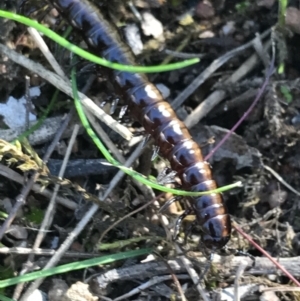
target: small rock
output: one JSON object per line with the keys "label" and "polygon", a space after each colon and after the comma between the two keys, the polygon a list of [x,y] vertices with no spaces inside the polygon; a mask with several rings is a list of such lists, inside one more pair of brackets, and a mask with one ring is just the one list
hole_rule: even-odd
{"label": "small rock", "polygon": [[55,249],[56,250],[59,246],[59,244],[60,240],[58,236],[54,236],[51,240],[50,238],[49,244],[50,244],[49,248],[51,249]]}
{"label": "small rock", "polygon": [[268,202],[270,206],[272,209],[278,207],[287,200],[287,193],[286,191],[274,190],[271,194],[268,200]]}
{"label": "small rock", "polygon": [[91,293],[88,288],[89,287],[88,284],[83,283],[79,281],[78,281],[72,285],[65,294],[62,298],[61,301],[95,301],[99,300],[99,298],[91,294]]}
{"label": "small rock", "polygon": [[69,287],[65,281],[60,279],[53,279],[52,282],[52,287],[49,289],[48,294],[49,301],[60,301],[66,293],[67,292]]}
{"label": "small rock", "polygon": [[243,29],[248,31],[249,30],[253,29],[255,25],[255,22],[252,20],[246,20],[244,24],[243,25]]}
{"label": "small rock", "polygon": [[[27,100],[26,100],[25,96],[24,96],[19,99],[15,99],[14,97],[10,96],[5,104],[0,103],[0,116],[3,116],[3,119],[6,125],[11,129],[16,129],[25,125],[26,123],[26,119],[27,111],[29,111],[28,117],[29,121],[36,121],[36,115],[31,112],[31,108],[26,108],[27,104]],[[30,97],[34,97],[39,96],[41,92],[39,87],[33,87],[29,89],[29,91]]]}
{"label": "small rock", "polygon": [[207,19],[211,18],[215,16],[215,11],[213,6],[209,1],[205,0],[200,2],[199,3],[196,8],[196,13],[195,11],[196,16],[203,19]]}
{"label": "small rock", "polygon": [[226,36],[230,35],[234,33],[236,29],[235,26],[235,22],[233,21],[228,21],[222,28],[222,33]]}
{"label": "small rock", "polygon": [[211,31],[207,30],[207,31],[202,32],[199,36],[200,39],[212,38],[216,35]]}
{"label": "small rock", "polygon": [[24,301],[46,301],[47,299],[45,292],[44,294],[41,290],[35,289],[37,290],[34,290],[32,294],[25,299]]}
{"label": "small rock", "polygon": [[180,25],[183,26],[188,26],[194,23],[194,20],[191,14],[189,13],[187,13],[180,17],[179,22]]}
{"label": "small rock", "polygon": [[27,229],[22,226],[15,225],[11,225],[7,231],[6,233],[8,234],[16,240],[26,240],[28,237],[28,233]]}
{"label": "small rock", "polygon": [[300,114],[299,114],[295,116],[291,119],[291,123],[295,126],[299,127],[300,125]]}
{"label": "small rock", "polygon": [[134,198],[132,202],[131,201],[132,206],[136,207],[140,205],[142,203],[141,200],[142,202],[141,198],[137,197],[135,198]]}
{"label": "small rock", "polygon": [[156,86],[160,92],[162,94],[163,98],[168,98],[170,95],[170,89],[168,87],[161,83],[157,83],[159,84],[156,84]]}
{"label": "small rock", "polygon": [[127,42],[130,47],[135,55],[139,55],[143,50],[143,45],[140,34],[139,29],[136,24],[130,24],[125,27],[124,32],[126,39]]}
{"label": "small rock", "polygon": [[150,13],[148,12],[142,13],[143,19],[141,26],[143,30],[143,33],[147,36],[152,36],[157,39],[163,37],[163,27],[162,23],[158,20]]}
{"label": "small rock", "polygon": [[286,11],[286,16],[285,21],[287,26],[295,33],[300,34],[300,12],[297,8],[293,7],[288,7]]}

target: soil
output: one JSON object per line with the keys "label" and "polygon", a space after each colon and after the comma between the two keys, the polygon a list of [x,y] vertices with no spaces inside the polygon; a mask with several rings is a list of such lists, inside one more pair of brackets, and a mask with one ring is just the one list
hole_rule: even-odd
{"label": "soil", "polygon": [[[272,267],[268,269],[258,263],[263,255],[234,229],[226,249],[213,256],[201,247],[201,230],[199,226],[192,227],[194,216],[190,215],[182,222],[176,244],[171,238],[177,218],[189,206],[183,201],[171,204],[162,214],[157,211],[172,195],[166,194],[153,201],[153,197],[160,194],[128,176],[122,178],[103,203],[97,198],[104,194],[119,169],[103,163],[104,157],[82,127],[76,136],[64,176],[60,177],[59,171],[66,153],[74,127],[79,121],[72,102],[66,94],[60,92],[46,118],[47,127],[41,132],[42,125],[28,140],[12,145],[12,141],[29,127],[28,118],[21,129],[7,123],[4,106],[12,96],[18,102],[25,94],[26,104],[20,104],[9,114],[17,114],[18,106],[23,106],[39,120],[48,108],[56,88],[42,77],[14,62],[0,49],[0,196],[2,214],[13,216],[9,225],[3,223],[5,233],[2,237],[1,267],[4,280],[24,271],[24,263],[28,262],[28,253],[32,248],[56,185],[60,185],[55,208],[51,212],[39,254],[29,260],[35,268],[43,268],[50,259],[52,249],[56,251],[96,202],[101,207],[72,243],[67,252],[61,257],[59,264],[146,248],[154,249],[149,266],[141,262],[146,255],[91,268],[48,277],[39,288],[51,300],[96,300],[103,297],[110,301],[123,295],[123,300],[163,300],[176,299],[199,300],[198,276],[206,269],[200,280],[204,295],[208,298],[234,299],[226,293],[235,286],[234,282],[237,276],[242,299],[268,299],[297,300],[300,295],[286,275]],[[199,63],[174,71],[150,74],[149,79],[162,88],[168,102],[174,105],[179,95],[203,74],[205,79],[179,103],[175,104],[178,117],[185,121],[205,158],[241,118],[246,118],[208,160],[214,177],[219,187],[241,181],[243,185],[224,192],[223,196],[233,221],[269,254],[275,258],[289,260],[286,267],[299,278],[300,272],[293,270],[293,265],[298,265],[300,252],[300,139],[299,55],[300,35],[300,14],[298,1],[289,1],[284,20],[278,12],[278,1],[267,0],[245,1],[235,0],[187,1],[137,0],[130,3],[114,0],[94,3],[110,22],[118,26],[119,33],[136,50],[136,63],[143,65],[157,65],[195,57],[202,58]],[[131,132],[138,141],[147,135],[142,127],[127,112],[120,118],[124,102],[104,70],[81,58],[76,63],[78,87],[81,91],[93,75],[93,82],[84,93]],[[25,26],[13,21],[0,18],[0,43],[52,71],[51,67]],[[61,35],[66,32],[67,25],[56,10],[45,1],[0,1],[0,9],[16,12],[39,21]],[[159,177],[169,163],[159,156],[152,162],[153,148],[150,142],[132,165],[133,169],[147,176]],[[96,121],[109,137],[124,163],[137,147],[102,122]],[[42,37],[68,78],[74,65],[69,52],[46,37]],[[62,128],[67,114],[71,119],[46,163],[47,167],[42,163],[57,132]],[[244,252],[239,254],[248,263],[243,275],[238,275],[238,265],[234,265],[232,257],[236,250]],[[178,261],[179,249],[195,270],[196,278],[192,280],[182,263]],[[86,45],[75,30],[67,37],[71,42],[85,49]],[[4,294],[20,301],[16,287],[7,287]],[[28,90],[33,87],[40,87],[40,96],[30,97]],[[217,68],[213,68],[227,53],[235,53]],[[26,188],[33,179],[37,186],[26,193]],[[177,180],[176,176],[164,175],[163,179]],[[118,223],[115,222],[130,213],[134,213]],[[138,286],[137,292],[126,295]],[[20,196],[25,196],[24,203],[20,202]],[[255,259],[254,263],[248,261],[251,256]],[[257,96],[258,100],[248,113]]]}

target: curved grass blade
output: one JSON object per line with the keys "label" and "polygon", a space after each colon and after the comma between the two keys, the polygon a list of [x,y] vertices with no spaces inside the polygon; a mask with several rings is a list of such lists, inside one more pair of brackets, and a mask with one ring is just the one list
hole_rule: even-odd
{"label": "curved grass blade", "polygon": [[200,60],[197,58],[187,60],[180,62],[165,65],[155,66],[135,66],[123,65],[116,63],[114,63],[98,57],[90,53],[71,43],[50,29],[35,21],[25,17],[8,11],[0,10],[0,17],[6,18],[23,24],[32,27],[41,32],[48,37],[63,47],[83,58],[92,62],[103,66],[109,68],[122,71],[134,73],[151,73],[164,72],[178,69],[182,68],[198,63]]}
{"label": "curved grass blade", "polygon": [[115,261],[129,258],[151,253],[153,249],[146,248],[148,249],[143,249],[131,251],[123,252],[115,254],[103,256],[96,258],[86,260],[77,262],[74,262],[56,267],[40,271],[34,272],[8,279],[2,280],[0,282],[0,288],[11,286],[20,283],[25,282],[32,281],[39,278],[42,278],[54,275],[68,272],[76,270],[83,269],[93,266],[98,265],[102,265],[110,263]]}

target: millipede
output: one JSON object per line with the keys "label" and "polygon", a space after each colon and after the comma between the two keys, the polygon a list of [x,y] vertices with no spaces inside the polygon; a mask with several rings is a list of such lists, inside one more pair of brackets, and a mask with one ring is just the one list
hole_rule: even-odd
{"label": "millipede", "polygon": [[[208,162],[204,161],[200,147],[193,139],[184,123],[180,121],[169,103],[165,101],[157,88],[150,82],[145,74],[140,74],[106,69],[108,79],[115,83],[132,117],[138,121],[144,128],[146,133],[153,138],[159,154],[170,162],[171,169],[176,172],[181,182],[182,188],[187,191],[200,192],[212,190],[217,188],[216,182],[212,178],[212,174]],[[86,0],[48,0],[74,28],[78,30],[92,52],[110,61],[126,65],[136,65],[135,58],[130,48],[122,40],[116,28],[106,20],[98,9]],[[201,242],[209,250],[216,251],[224,247],[230,239],[231,229],[231,220],[221,194],[214,193],[198,197],[189,197],[191,208],[195,214],[197,222],[201,228]]]}

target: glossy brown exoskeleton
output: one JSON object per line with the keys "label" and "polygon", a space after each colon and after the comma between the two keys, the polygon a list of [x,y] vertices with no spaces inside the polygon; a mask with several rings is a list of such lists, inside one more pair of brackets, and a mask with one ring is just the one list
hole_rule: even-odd
{"label": "glossy brown exoskeleton", "polygon": [[[127,105],[131,115],[144,126],[146,132],[152,136],[161,156],[169,160],[171,167],[177,174],[181,180],[183,189],[190,191],[206,191],[218,188],[212,177],[209,164],[203,160],[201,150],[198,145],[192,138],[184,123],[179,120],[168,102],[164,100],[158,90],[148,79],[146,75],[119,71],[107,69],[107,75],[111,81],[115,82]],[[70,24],[79,31],[93,53],[110,61],[126,65],[135,65],[135,58],[128,46],[122,41],[115,27],[106,20],[98,9],[85,0],[49,0]],[[190,198],[193,210],[202,229],[202,243],[212,251],[220,249],[230,240],[231,226],[231,221],[221,194],[210,194],[200,197]]]}

